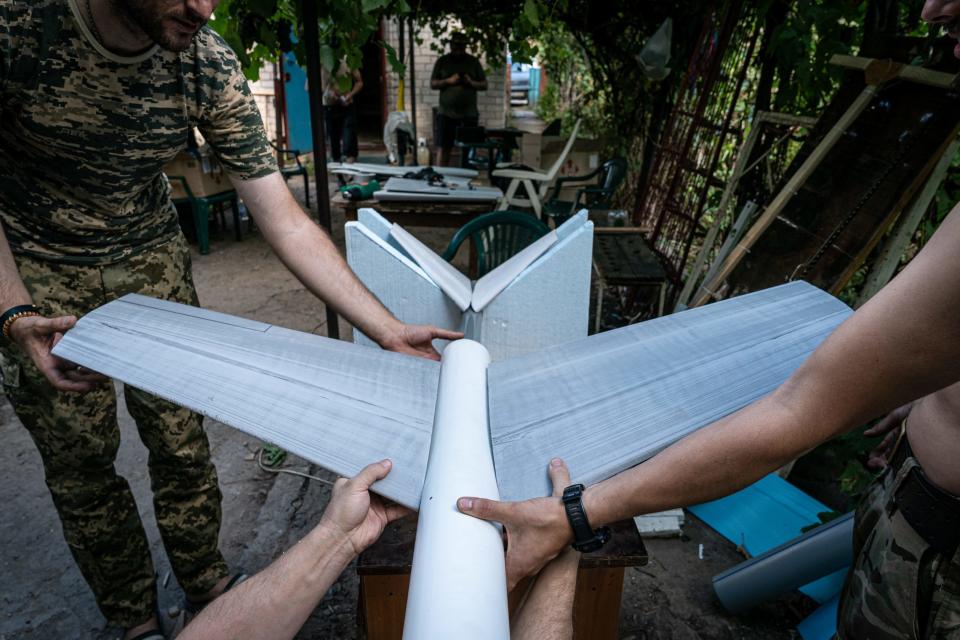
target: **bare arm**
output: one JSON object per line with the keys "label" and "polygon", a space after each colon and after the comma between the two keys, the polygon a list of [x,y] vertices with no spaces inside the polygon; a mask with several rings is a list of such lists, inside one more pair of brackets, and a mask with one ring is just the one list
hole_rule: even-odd
{"label": "bare arm", "polygon": [[[960,214],[956,207],[926,247],[897,278],[835,331],[791,377],[772,394],[677,443],[646,462],[587,489],[583,503],[593,525],[608,523],[634,515],[711,500],[738,490],[821,443],[908,402],[960,380],[960,230]],[[508,573],[512,582],[533,572],[560,550],[571,535],[558,499],[544,498],[520,503],[496,503],[480,500],[462,501],[461,508],[467,513],[503,522],[508,530]]]}
{"label": "bare arm", "polygon": [[215,640],[237,638],[256,640],[277,640],[293,637],[333,583],[355,556],[378,538],[387,523],[408,513],[407,509],[394,505],[387,505],[368,492],[370,485],[388,474],[390,467],[389,460],[367,466],[350,481],[342,478],[337,481],[329,504],[319,525],[266,569],[213,601],[179,636],[183,640]]}
{"label": "bare arm", "polygon": [[346,100],[347,104],[351,103],[356,95],[362,90],[364,85],[361,73],[357,70],[352,70],[353,86],[351,90],[344,96]]}
{"label": "bare arm", "polygon": [[432,327],[406,325],[395,318],[363,285],[349,267],[327,234],[304,214],[278,172],[264,177],[246,181],[234,180],[234,186],[254,217],[265,238],[284,264],[310,291],[330,305],[356,327],[386,349],[440,359],[430,343],[433,339],[458,339],[461,334]]}

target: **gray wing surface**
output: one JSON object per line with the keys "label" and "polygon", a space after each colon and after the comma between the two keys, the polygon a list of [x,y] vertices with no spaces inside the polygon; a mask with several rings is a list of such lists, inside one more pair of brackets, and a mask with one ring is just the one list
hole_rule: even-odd
{"label": "gray wing surface", "polygon": [[542,351],[492,363],[488,370],[490,425],[495,464],[502,500],[516,500],[551,495],[546,465],[553,456],[566,460],[574,482],[595,483],[641,462],[681,438],[754,401],[779,386],[852,311],[842,302],[806,283],[795,282],[559,345]]}
{"label": "gray wing surface", "polygon": [[137,295],[129,295],[86,314],[53,350],[61,357],[191,409],[277,445],[340,475],[351,476],[368,463],[390,457],[394,464],[389,477],[373,486],[377,492],[408,507],[417,508],[427,463],[439,374],[439,363],[298,332],[214,312]]}

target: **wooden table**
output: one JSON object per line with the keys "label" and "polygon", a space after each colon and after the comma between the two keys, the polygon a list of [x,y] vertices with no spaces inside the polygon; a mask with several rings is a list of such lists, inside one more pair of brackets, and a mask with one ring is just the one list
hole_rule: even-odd
{"label": "wooden table", "polygon": [[476,217],[496,210],[496,202],[485,203],[443,202],[382,202],[372,199],[358,201],[344,199],[339,192],[331,198],[331,206],[342,208],[346,221],[356,221],[358,208],[374,208],[386,219],[404,226],[436,227],[457,229]]}
{"label": "wooden table", "polygon": [[[416,517],[407,517],[389,525],[379,540],[360,555],[357,564],[360,586],[358,622],[365,631],[368,640],[401,640],[416,530]],[[580,640],[604,640],[617,638],[621,598],[625,567],[646,565],[647,554],[633,520],[613,524],[613,537],[602,550],[581,557],[574,608],[574,638]],[[528,583],[523,580],[510,595],[510,610],[514,610]]]}
{"label": "wooden table", "polygon": [[633,227],[595,227],[594,232],[593,267],[595,276],[594,285],[597,289],[596,311],[594,333],[599,332],[601,323],[604,292],[608,286],[651,286],[659,288],[658,305],[658,316],[663,314],[666,290],[668,281],[666,272],[657,256],[644,239],[644,229]]}

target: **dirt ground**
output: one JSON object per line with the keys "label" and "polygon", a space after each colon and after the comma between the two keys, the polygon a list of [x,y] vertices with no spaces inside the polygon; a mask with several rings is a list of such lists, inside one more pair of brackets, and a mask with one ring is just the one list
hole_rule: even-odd
{"label": "dirt ground", "polygon": [[[5,507],[0,526],[0,640],[19,638],[117,638],[118,630],[107,628],[69,553],[44,480],[39,454],[5,398],[0,401],[0,500]],[[811,601],[800,595],[789,596],[738,618],[724,613],[712,591],[711,577],[743,559],[730,544],[690,515],[682,538],[645,541],[650,558],[647,566],[627,569],[620,618],[620,638],[651,640],[795,638],[795,624],[814,608]],[[330,493],[324,484],[289,475],[276,475],[259,470],[253,455],[261,443],[232,428],[207,419],[207,427],[223,493],[222,550],[232,566],[250,572],[259,571],[318,522]],[[254,229],[238,243],[229,231],[213,231],[210,255],[194,254],[194,275],[202,304],[208,308],[314,333],[325,333],[324,308],[286,271]],[[120,417],[122,440],[117,466],[132,486],[153,549],[164,625],[169,625],[183,597],[170,570],[155,524],[146,467],[146,451],[137,436],[135,427],[121,402]],[[362,638],[357,622],[358,577],[351,566],[326,595],[297,638]],[[417,234],[438,251],[443,249],[453,231],[417,229]],[[325,472],[293,457],[285,467],[324,476]],[[342,247],[343,217],[334,217],[335,237]],[[342,322],[340,335],[349,337],[349,327]],[[697,553],[703,544],[703,560]]]}

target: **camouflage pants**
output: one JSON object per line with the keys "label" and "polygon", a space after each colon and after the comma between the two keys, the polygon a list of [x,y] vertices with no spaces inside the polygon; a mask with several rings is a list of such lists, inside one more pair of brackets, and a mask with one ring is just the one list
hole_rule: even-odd
{"label": "camouflage pants", "polygon": [[[60,517],[66,541],[109,624],[130,627],[147,620],[156,609],[155,576],[148,543],[128,482],[117,474],[114,463],[120,441],[114,386],[106,383],[85,394],[61,393],[51,387],[32,363],[15,347],[5,343],[0,350],[5,392],[41,454],[47,483]],[[227,574],[227,566],[217,547],[221,516],[221,496],[200,416],[131,387],[124,387],[125,401],[149,454],[148,462],[157,523],[176,577],[187,594],[203,594]],[[190,270],[190,253],[181,235],[173,241],[114,265],[99,267],[55,264],[21,257],[17,259],[20,274],[36,305],[49,317],[72,314],[78,317],[97,306],[131,292],[192,304],[198,304]]]}
{"label": "camouflage pants", "polygon": [[872,484],[858,507],[855,520],[854,539],[855,560],[841,597],[838,618],[838,637],[848,640],[960,639],[960,551],[955,551],[951,558],[931,549],[904,518],[894,499],[897,489],[912,469],[918,466],[915,458],[909,456],[897,471],[889,468]]}

